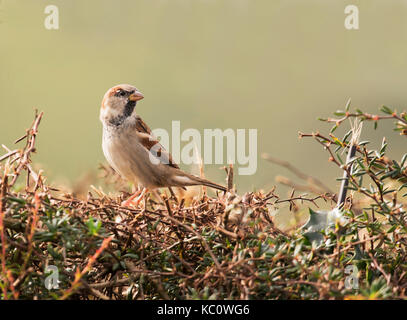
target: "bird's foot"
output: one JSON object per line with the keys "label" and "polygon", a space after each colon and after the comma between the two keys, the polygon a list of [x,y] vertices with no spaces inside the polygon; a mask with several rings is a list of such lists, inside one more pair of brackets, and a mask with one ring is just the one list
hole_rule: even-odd
{"label": "bird's foot", "polygon": [[121,203],[121,206],[125,207],[129,207],[133,206],[134,207],[138,207],[141,201],[144,197],[147,191],[147,190],[145,187],[141,192],[139,189],[136,193],[131,196],[126,200]]}

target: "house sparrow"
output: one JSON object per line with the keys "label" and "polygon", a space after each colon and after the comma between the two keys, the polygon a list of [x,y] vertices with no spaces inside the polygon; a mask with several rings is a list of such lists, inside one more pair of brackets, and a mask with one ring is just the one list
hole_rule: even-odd
{"label": "house sparrow", "polygon": [[138,195],[137,204],[148,190],[164,187],[180,187],[202,185],[214,188],[226,192],[226,188],[211,181],[183,172],[173,160],[171,156],[152,134],[150,129],[136,112],[135,108],[138,101],[144,98],[143,94],[132,85],[122,84],[110,88],[104,96],[101,107],[100,118],[103,125],[103,137],[102,146],[105,157],[112,168],[124,178],[143,187],[143,191],[138,191],[122,204],[128,206]]}

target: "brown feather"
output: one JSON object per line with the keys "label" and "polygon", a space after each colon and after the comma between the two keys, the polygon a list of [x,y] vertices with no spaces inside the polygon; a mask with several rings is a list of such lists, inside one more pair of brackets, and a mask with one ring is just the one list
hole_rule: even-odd
{"label": "brown feather", "polygon": [[140,116],[136,115],[136,122],[135,127],[138,132],[145,134],[140,137],[140,141],[143,146],[149,151],[155,146],[156,155],[163,158],[168,159],[168,163],[164,163],[179,170],[180,168],[173,159],[171,154],[167,151],[165,149],[153,135],[151,130],[146,123],[142,120]]}

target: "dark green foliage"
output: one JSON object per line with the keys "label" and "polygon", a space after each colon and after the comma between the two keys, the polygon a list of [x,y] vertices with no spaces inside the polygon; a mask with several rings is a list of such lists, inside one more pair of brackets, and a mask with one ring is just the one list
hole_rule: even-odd
{"label": "dark green foliage", "polygon": [[[388,142],[384,139],[380,150],[367,150],[368,142],[359,142],[356,155],[350,162],[344,164],[339,157],[343,149],[348,149],[351,136],[349,132],[341,139],[330,135],[326,137],[318,133],[300,135],[315,138],[329,153],[331,162],[349,173],[349,194],[340,215],[313,210],[308,224],[302,229],[298,227],[289,233],[280,231],[274,224],[270,213],[278,203],[288,202],[293,211],[307,209],[318,201],[327,201],[332,210],[336,206],[335,195],[324,194],[309,198],[305,195],[282,200],[272,191],[266,194],[262,192],[246,193],[241,197],[233,193],[179,202],[165,197],[148,199],[140,208],[122,208],[119,201],[103,195],[89,196],[87,200],[81,200],[51,191],[41,178],[27,184],[24,191],[17,192],[15,175],[32,175],[31,168],[21,164],[25,155],[30,156],[30,142],[37,132],[34,123],[34,130],[26,137],[27,145],[21,152],[10,156],[1,171],[0,236],[0,287],[2,299],[193,299],[380,299],[405,298],[407,265],[407,223],[405,194],[407,185],[407,154],[400,161],[386,158]],[[339,127],[348,117],[359,117],[366,121],[380,122],[381,117],[358,112],[350,114],[348,105],[345,111],[338,113],[343,119],[326,119]],[[52,264],[59,269],[59,288],[48,290],[45,286],[45,279],[52,274],[44,270]],[[396,118],[398,127],[405,126],[405,116],[395,114],[391,109],[384,107],[385,118]],[[358,288],[348,287],[350,276],[357,277]],[[349,266],[356,274],[347,273]]]}

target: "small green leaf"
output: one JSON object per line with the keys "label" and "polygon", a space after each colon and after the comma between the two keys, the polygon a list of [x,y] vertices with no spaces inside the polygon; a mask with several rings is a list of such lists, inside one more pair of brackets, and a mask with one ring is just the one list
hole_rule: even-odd
{"label": "small green leaf", "polygon": [[102,224],[100,220],[96,219],[94,221],[93,217],[90,217],[86,223],[86,224],[88,227],[88,231],[90,235],[97,235],[99,230],[100,230]]}
{"label": "small green leaf", "polygon": [[407,154],[404,154],[401,160],[401,162],[400,166],[403,167],[405,163],[405,162],[407,159]]}
{"label": "small green leaf", "polygon": [[381,109],[380,109],[383,113],[388,114],[393,114],[393,110],[392,110],[388,107],[384,105],[383,105]]}
{"label": "small green leaf", "polygon": [[349,98],[346,104],[345,109],[347,111],[349,111],[351,104],[351,98]]}

